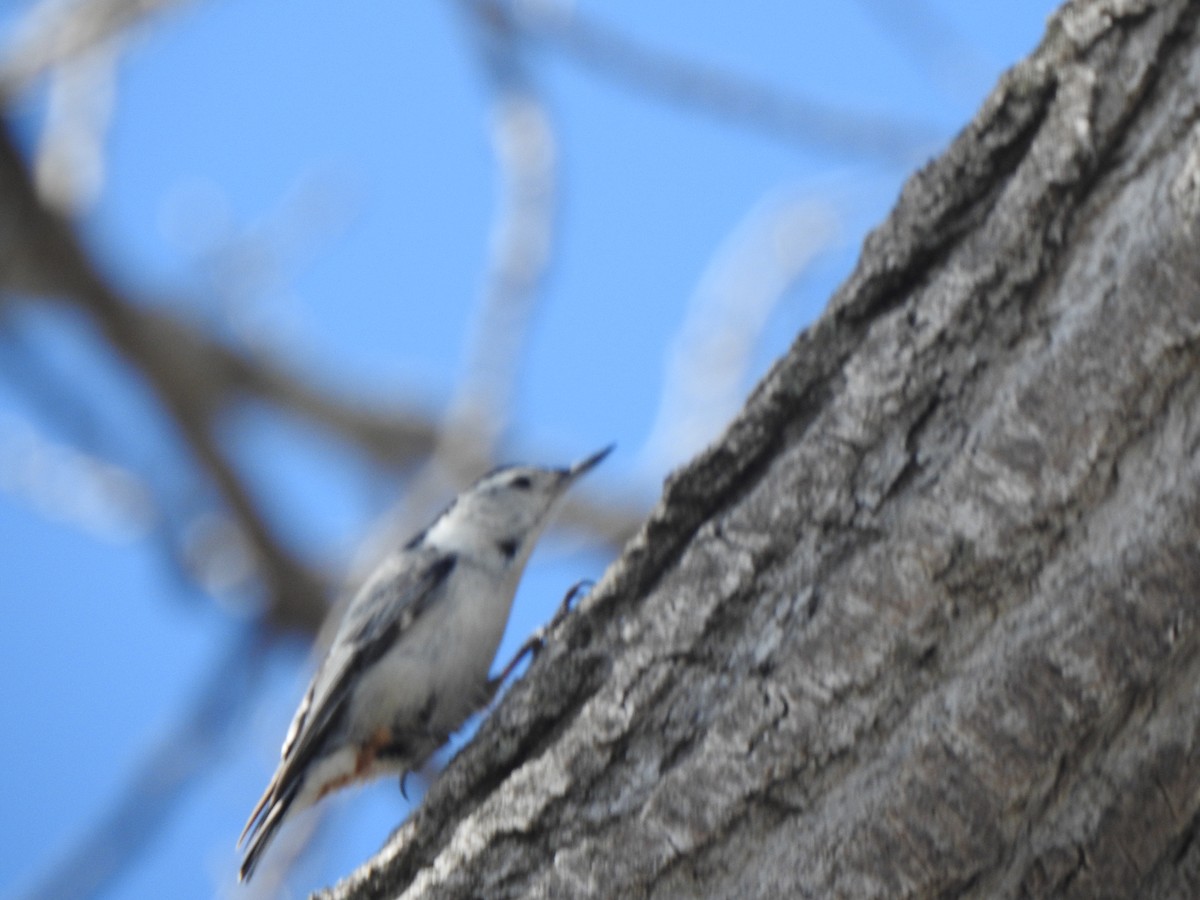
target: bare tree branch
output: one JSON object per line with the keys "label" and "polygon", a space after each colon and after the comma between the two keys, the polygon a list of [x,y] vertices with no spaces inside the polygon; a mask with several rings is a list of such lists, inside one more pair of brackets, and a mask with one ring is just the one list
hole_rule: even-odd
{"label": "bare tree branch", "polygon": [[574,5],[554,0],[523,2],[516,0],[471,0],[492,18],[606,76],[674,104],[693,108],[709,115],[831,154],[906,168],[922,160],[940,140],[936,130],[930,126],[877,115],[851,114],[759,83],[711,65],[644,47],[595,17],[580,13]]}
{"label": "bare tree branch", "polygon": [[[0,195],[7,199],[0,210],[0,284],[14,294],[40,294],[70,300],[90,315],[113,346],[142,373],[208,471],[251,543],[268,586],[268,619],[276,628],[314,631],[324,616],[323,578],[299,562],[279,543],[211,432],[218,418],[239,401],[251,396],[336,431],[390,466],[416,463],[435,449],[439,429],[427,416],[407,411],[385,411],[321,392],[276,365],[229,348],[162,309],[136,305],[117,294],[93,268],[65,221],[39,201],[19,154],[6,133],[0,139]],[[637,515],[575,501],[567,521],[586,528],[594,518],[606,536],[631,534]]]}
{"label": "bare tree branch", "polygon": [[931,83],[944,91],[958,91],[985,87],[987,69],[979,53],[941,12],[925,0],[859,0],[859,5],[876,18],[898,45],[906,50],[913,65],[919,70],[927,73]]}
{"label": "bare tree branch", "polygon": [[472,0],[458,2],[492,95],[492,144],[500,186],[500,200],[493,220],[478,312],[473,319],[466,364],[457,390],[438,431],[436,443],[420,472],[412,479],[402,503],[383,518],[364,547],[354,568],[364,575],[386,551],[433,514],[435,507],[493,464],[495,450],[510,418],[520,363],[525,358],[524,345],[553,247],[556,198],[556,143],[551,121],[526,71],[515,36],[505,20],[486,15],[487,10]]}
{"label": "bare tree branch", "polygon": [[525,358],[524,347],[554,246],[557,191],[557,142],[551,119],[527,72],[516,37],[506,22],[484,15],[482,8],[469,0],[460,0],[459,6],[467,22],[492,98],[491,141],[500,189],[500,199],[493,219],[478,315],[474,316],[467,360],[461,383],[447,416],[445,436],[452,441],[457,430],[464,429],[473,445],[493,449],[510,418],[520,363]]}
{"label": "bare tree branch", "polygon": [[137,367],[143,374],[236,517],[243,534],[252,547],[268,594],[268,617],[280,628],[316,629],[326,609],[321,579],[295,559],[276,539],[213,435],[215,412],[211,396],[194,376],[205,359],[186,355],[195,346],[161,343],[162,335],[144,329],[146,317],[135,313],[129,303],[115,293],[95,270],[65,221],[41,203],[7,131],[0,135],[0,195],[7,201],[0,216],[0,280],[10,290],[52,294],[72,301],[89,314],[117,352]]}
{"label": "bare tree branch", "polygon": [[93,49],[128,33],[135,24],[152,15],[191,2],[191,0],[42,0],[28,15],[4,53],[0,69],[0,101],[24,90],[37,78]]}

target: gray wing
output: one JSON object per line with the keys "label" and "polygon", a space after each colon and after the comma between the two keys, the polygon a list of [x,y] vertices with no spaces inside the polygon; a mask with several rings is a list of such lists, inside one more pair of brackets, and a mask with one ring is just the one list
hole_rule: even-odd
{"label": "gray wing", "polygon": [[328,737],[335,732],[349,707],[348,700],[358,679],[393,646],[394,642],[425,612],[440,586],[457,564],[456,556],[428,548],[407,549],[388,559],[366,582],[351,603],[336,636],[295,715],[284,743],[281,761],[276,773],[250,816],[239,843],[250,833],[252,837],[241,877],[247,878],[301,787],[309,764],[321,755]]}
{"label": "gray wing", "polygon": [[384,562],[362,587],[348,608],[336,635],[292,721],[281,752],[284,761],[303,756],[308,746],[326,734],[333,719],[343,709],[351,687],[358,677],[389,649],[400,634],[408,630],[437,594],[436,589],[456,566],[456,556],[429,548],[402,551]]}

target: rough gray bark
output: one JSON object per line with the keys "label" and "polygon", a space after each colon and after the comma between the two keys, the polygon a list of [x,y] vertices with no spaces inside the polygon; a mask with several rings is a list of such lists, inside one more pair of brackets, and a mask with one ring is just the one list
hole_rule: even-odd
{"label": "rough gray bark", "polygon": [[821,318],[774,368],[721,441],[668,483],[660,506],[617,563],[377,857],[326,897],[565,897],[1200,896],[1200,657],[1197,653],[1200,582],[1200,4],[1173,0],[1095,0],[1066,6],[1033,57],[1007,74],[977,117],[943,156],[911,179],[890,219],[867,241],[860,264]]}

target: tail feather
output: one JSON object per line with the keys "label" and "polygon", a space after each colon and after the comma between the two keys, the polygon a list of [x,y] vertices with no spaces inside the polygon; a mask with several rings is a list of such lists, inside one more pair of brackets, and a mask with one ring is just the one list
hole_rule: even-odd
{"label": "tail feather", "polygon": [[241,847],[246,840],[247,836],[254,828],[268,804],[273,799],[277,785],[277,779],[273,778],[255,806],[238,838],[236,846]]}
{"label": "tail feather", "polygon": [[277,782],[273,781],[256,806],[238,842],[239,847],[249,837],[249,842],[239,872],[239,880],[244,882],[249,880],[261,857],[272,841],[294,801],[300,785],[298,781],[294,781],[288,789],[280,793]]}

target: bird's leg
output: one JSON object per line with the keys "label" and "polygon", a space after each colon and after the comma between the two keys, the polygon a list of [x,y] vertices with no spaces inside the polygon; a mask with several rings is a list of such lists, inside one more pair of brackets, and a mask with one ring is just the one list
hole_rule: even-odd
{"label": "bird's leg", "polygon": [[535,656],[544,647],[547,635],[561,624],[571,610],[576,598],[594,586],[594,582],[587,578],[574,584],[566,593],[559,607],[550,622],[536,630],[524,643],[499,675],[489,680],[484,689],[484,700],[481,706],[485,706],[491,703],[500,687],[524,658],[529,655]]}

